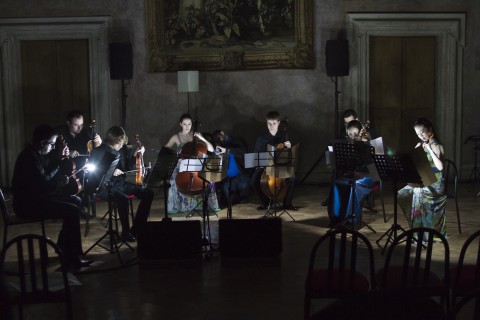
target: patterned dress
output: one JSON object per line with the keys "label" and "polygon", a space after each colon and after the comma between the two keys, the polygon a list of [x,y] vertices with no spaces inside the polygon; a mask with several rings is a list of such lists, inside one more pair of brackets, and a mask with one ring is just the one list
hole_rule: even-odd
{"label": "patterned dress", "polygon": [[[185,213],[193,213],[195,212],[201,215],[203,207],[202,206],[202,194],[198,195],[190,195],[181,193],[178,189],[175,181],[176,177],[179,172],[180,163],[181,159],[180,158],[173,172],[170,181],[170,186],[168,196],[168,214]],[[206,192],[208,192],[208,196],[207,201],[209,210],[216,212],[220,211],[220,210],[216,193],[215,186],[213,183],[207,185]],[[184,144],[177,145],[177,152],[180,152]]]}
{"label": "patterned dress", "polygon": [[445,220],[446,201],[447,197],[445,193],[445,188],[443,179],[443,172],[438,170],[435,166],[432,158],[429,152],[426,151],[427,157],[435,173],[437,181],[431,185],[423,188],[407,186],[398,191],[398,203],[402,210],[409,224],[412,228],[419,227],[428,227],[436,230],[446,237],[446,224]]}

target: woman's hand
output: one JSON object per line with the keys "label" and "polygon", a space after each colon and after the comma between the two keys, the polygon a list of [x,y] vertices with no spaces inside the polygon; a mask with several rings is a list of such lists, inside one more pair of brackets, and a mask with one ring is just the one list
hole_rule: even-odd
{"label": "woman's hand", "polygon": [[285,147],[290,148],[291,148],[291,142],[289,141],[285,141],[284,143]]}

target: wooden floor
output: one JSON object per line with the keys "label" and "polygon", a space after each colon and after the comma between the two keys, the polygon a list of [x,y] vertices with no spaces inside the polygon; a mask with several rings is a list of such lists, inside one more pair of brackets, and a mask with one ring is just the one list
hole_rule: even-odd
{"label": "wooden floor", "polygon": [[[95,247],[87,256],[96,261],[92,267],[84,269],[76,278],[83,284],[72,288],[75,319],[210,319],[214,320],[233,319],[303,319],[303,307],[304,284],[310,250],[316,239],[328,229],[327,209],[320,204],[326,198],[327,186],[303,185],[297,187],[293,203],[301,209],[296,212],[289,212],[294,221],[287,215],[283,213],[283,250],[279,258],[224,259],[217,252],[211,257],[202,257],[191,260],[174,260],[137,263],[136,253],[122,247],[120,253],[125,265],[121,266],[117,255],[109,254],[99,247]],[[466,238],[480,227],[480,197],[476,197],[480,184],[475,187],[470,183],[459,185],[459,199],[462,233],[458,232],[454,200],[449,198],[447,213],[447,229],[452,263],[456,262],[460,248]],[[377,233],[364,228],[360,231],[368,237],[375,249],[376,270],[383,266],[383,257],[375,241],[392,225],[393,193],[385,185],[384,196],[388,222],[384,222],[378,194],[376,200],[377,213],[364,213],[364,219]],[[233,218],[257,219],[262,217],[264,213],[256,210],[257,203],[253,197],[251,201],[233,206]],[[29,309],[28,319],[62,319],[63,315],[59,308],[40,307]],[[105,233],[104,221],[96,219],[91,222],[91,231],[83,240],[84,251]],[[164,215],[162,189],[155,189],[156,195],[151,214],[151,220],[161,220]],[[218,243],[218,220],[226,218],[226,211],[224,208],[217,216],[211,216],[210,223],[212,242]],[[12,227],[9,238],[22,233],[39,232],[39,226]],[[47,226],[47,236],[56,239],[60,226],[60,221],[48,221]],[[105,210],[105,204],[99,204],[98,212],[99,219]],[[401,226],[408,227],[400,212],[398,221]],[[186,220],[183,214],[173,220]],[[201,219],[196,215],[189,220]],[[82,219],[82,232],[85,224]]]}

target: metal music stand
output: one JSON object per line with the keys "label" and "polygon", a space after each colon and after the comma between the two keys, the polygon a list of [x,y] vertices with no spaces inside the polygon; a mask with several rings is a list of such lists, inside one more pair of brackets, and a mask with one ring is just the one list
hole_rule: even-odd
{"label": "metal music stand", "polygon": [[[101,171],[105,172],[96,185],[98,179],[89,179],[89,188],[93,188],[96,184],[95,192],[98,192],[104,185],[107,189],[108,199],[108,212],[109,216],[106,233],[101,237],[88,249],[84,252],[83,257],[95,247],[98,246],[108,251],[112,254],[116,252],[118,255],[120,263],[122,263],[122,261],[119,250],[120,246],[124,244],[133,251],[133,248],[126,242],[120,239],[119,239],[117,231],[113,227],[113,216],[114,208],[113,201],[114,203],[112,185],[111,179],[120,159],[116,157],[116,155],[106,152],[101,160],[97,165],[97,171]],[[103,246],[100,242],[109,237],[110,242],[109,247]],[[110,162],[106,171],[104,171],[105,164]],[[98,172],[96,177],[99,177]]]}
{"label": "metal music stand", "polygon": [[223,156],[208,156],[202,159],[200,159],[202,163],[202,168],[199,172],[199,177],[203,180],[202,195],[202,209],[203,231],[202,246],[206,247],[208,252],[213,253],[213,244],[211,240],[211,236],[210,223],[208,211],[209,210],[208,203],[208,198],[211,188],[207,190],[206,185],[212,183],[218,182],[222,180],[227,176],[228,162],[228,155],[224,154]]}
{"label": "metal music stand", "polygon": [[147,181],[147,185],[158,185],[159,180],[163,182],[164,198],[164,218],[162,218],[162,221],[169,221],[173,220],[168,216],[168,191],[171,185],[170,185],[169,181],[176,166],[178,162],[178,158],[177,154],[170,149],[163,146],[158,154],[156,163],[151,172],[149,176]]}
{"label": "metal music stand", "polygon": [[399,181],[410,183],[421,183],[422,179],[419,174],[409,155],[406,154],[402,155],[392,156],[376,154],[374,157],[374,162],[381,179],[386,181],[388,180],[392,181],[394,201],[394,211],[393,213],[394,221],[392,225],[380,238],[376,240],[377,245],[381,248],[380,241],[387,236],[385,244],[382,249],[382,254],[384,253],[389,243],[391,243],[398,237],[398,231],[406,232],[397,222],[398,214],[397,208],[398,184]]}
{"label": "metal music stand", "polygon": [[[351,210],[349,217],[344,222],[348,222],[349,219],[354,230],[356,224],[355,201],[357,201],[356,194],[356,183],[355,174],[358,170],[360,168],[372,162],[372,157],[374,153],[373,148],[363,142],[355,142],[353,143],[335,143],[333,148],[335,156],[336,169],[346,172],[352,172],[351,178],[349,179],[350,185],[350,194],[349,198],[352,203],[350,204]],[[358,230],[365,226],[374,233],[377,233],[370,225],[366,223],[360,218]],[[348,212],[346,212],[344,216],[348,216]],[[345,226],[343,222],[339,224]]]}

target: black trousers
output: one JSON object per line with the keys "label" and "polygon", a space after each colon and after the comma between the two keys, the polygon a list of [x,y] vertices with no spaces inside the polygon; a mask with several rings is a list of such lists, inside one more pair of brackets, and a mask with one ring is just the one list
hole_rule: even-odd
{"label": "black trousers", "polygon": [[247,199],[250,194],[251,187],[250,183],[251,177],[246,174],[239,174],[234,177],[228,177],[222,181],[222,190],[226,200],[229,201],[230,198],[232,204],[236,204],[241,202],[242,200]]}
{"label": "black trousers", "polygon": [[58,236],[57,243],[64,255],[67,263],[74,261],[83,253],[80,226],[81,204],[81,199],[76,196],[60,196],[58,197],[47,197],[38,203],[34,204],[27,204],[21,207],[16,207],[15,210],[16,215],[20,218],[37,218],[41,217],[45,218],[62,219],[62,228]]}
{"label": "black trousers", "polygon": [[[254,173],[251,179],[251,184],[258,196],[262,205],[266,205],[270,202],[270,198],[268,197],[262,192],[260,184],[261,177],[265,169],[263,168],[257,168]],[[289,178],[285,179],[287,184],[287,191],[284,199],[283,200],[283,206],[291,206],[295,188],[296,178],[294,174]]]}

